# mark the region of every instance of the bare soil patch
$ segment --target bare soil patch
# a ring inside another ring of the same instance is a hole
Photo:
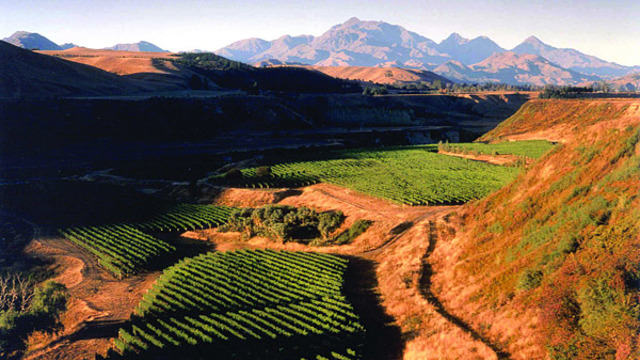
[[[53,279],[67,286],[70,297],[67,310],[61,318],[64,328],[60,333],[52,335],[34,334],[29,340],[29,348],[23,359],[93,359],[96,353],[104,355],[111,346],[111,338],[117,336],[118,326],[127,320],[144,293],[149,289],[159,274],[155,272],[142,274],[124,279],[116,279],[100,267],[95,258],[66,239],[58,238],[37,238],[25,249],[28,255],[52,260],[51,270],[56,274]]]
[[[457,153],[454,152],[438,151],[438,153],[450,156],[454,156],[493,164],[498,165],[506,166],[513,165],[524,158],[514,155],[488,155],[482,154],[478,155]]]

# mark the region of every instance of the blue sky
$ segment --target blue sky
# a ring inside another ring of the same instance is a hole
[[[399,25],[439,42],[454,31],[468,38],[487,35],[503,47],[510,49],[530,35],[535,35],[548,44],[558,47],[572,47],[589,54],[625,65],[640,65],[640,0],[468,0],[410,1],[406,0],[368,1],[336,0],[319,1],[311,0],[246,0],[248,1],[162,0],[0,0],[0,37],[6,37],[18,30],[38,32],[57,43],[71,42],[84,46],[98,48],[144,40],[173,51],[198,49],[214,50],[244,38],[257,37],[270,40],[285,34],[296,35],[305,34],[320,35],[330,27],[355,16],[363,20],[380,20]]]

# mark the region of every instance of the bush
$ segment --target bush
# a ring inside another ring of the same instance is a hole
[[[259,178],[264,178],[271,177],[272,172],[270,167],[266,166],[261,166],[256,169],[256,176]]]
[[[332,241],[333,245],[340,245],[347,244],[351,242],[356,238],[367,230],[374,222],[370,220],[358,220],[350,228],[339,235]]]
[[[539,270],[526,269],[521,275],[517,284],[517,288],[521,290],[528,290],[536,288],[539,286],[544,276],[544,274]]]
[[[296,208],[292,206],[269,205],[260,208],[252,209],[238,209],[231,214],[228,223],[220,227],[220,231],[235,231],[242,232],[245,238],[250,238],[258,235],[287,242],[294,241],[306,243],[313,239],[320,237],[326,238],[344,222],[344,213],[337,211],[331,211],[320,213],[305,207]]]

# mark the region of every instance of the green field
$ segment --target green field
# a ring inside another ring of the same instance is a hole
[[[162,354],[163,359],[201,359],[208,358],[231,359],[359,359],[365,331],[342,293],[347,260],[328,254],[263,250],[242,250],[233,252],[213,252],[186,259],[167,269],[143,298],[131,319],[119,332],[119,336],[115,343],[118,353],[111,358],[152,359]]]
[[[286,163],[276,163],[271,165],[271,176],[257,177],[257,168],[243,169],[241,178],[228,179],[223,176],[214,177],[210,179],[213,183],[258,188],[304,186],[317,182],[331,183],[371,195],[410,205],[460,204],[473,199],[481,198],[507,184],[520,172],[519,168],[499,166],[435,153],[437,149],[436,145],[385,148],[373,150],[365,149],[334,151],[321,155],[322,159]]]
[[[480,155],[478,154],[491,155],[513,155],[530,158],[537,159],[541,157],[555,145],[547,140],[529,140],[527,141],[516,141],[491,144],[481,143],[451,143],[439,144],[439,149],[450,152]]]

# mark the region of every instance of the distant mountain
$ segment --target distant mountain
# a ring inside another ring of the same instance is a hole
[[[301,65],[305,65],[305,64],[297,62],[285,62],[275,59],[269,59],[267,60],[262,60],[258,62],[251,64],[252,65],[256,67],[262,67],[277,66],[292,65],[296,65],[300,66]]]
[[[72,43],[66,43],[61,45],[60,46],[61,50],[65,50],[70,49],[75,47],[79,47],[80,46]]]
[[[602,60],[594,56],[587,55],[574,49],[560,49],[546,44],[534,36],[531,36],[522,43],[514,48],[512,51],[519,54],[531,54],[540,56],[562,67],[586,74],[604,77],[616,77],[628,74],[633,69],[615,63]]]
[[[115,95],[135,93],[145,90],[142,84],[136,81],[115,75],[91,66],[80,64],[27,50],[17,47],[6,42],[0,41],[0,97],[43,97],[81,95]]]
[[[118,44],[104,49],[109,50],[124,51],[141,52],[170,52],[167,50],[161,49],[161,48],[151,43],[145,41],[141,41],[136,43],[130,44]]]
[[[345,22],[334,26],[317,38],[309,35],[293,36],[286,35],[271,41],[255,38],[239,41],[218,50],[216,54],[235,60],[251,64],[267,60],[278,60],[284,63],[292,62],[318,66],[348,66],[397,67],[436,71],[447,77],[459,79],[487,79],[504,78],[511,82],[520,83],[527,77],[539,83],[559,84],[566,83],[575,83],[576,78],[613,78],[640,71],[640,67],[630,67],[608,62],[572,49],[559,49],[546,44],[534,37],[529,38],[512,50],[517,55],[531,54],[548,61],[536,59],[532,62],[539,62],[543,69],[532,67],[529,76],[518,73],[527,67],[525,57],[518,57],[517,61],[525,61],[519,65],[512,64],[512,69],[520,69],[511,76],[506,75],[506,68],[501,68],[501,75],[483,70],[478,65],[474,68],[468,67],[480,63],[496,54],[503,54],[506,50],[487,37],[483,36],[468,40],[455,32],[438,44],[428,38],[399,26],[379,21],[363,21],[356,18],[352,18]],[[544,79],[545,73],[562,77]],[[513,54],[503,58],[516,59]]]
[[[432,40],[398,26],[378,21],[362,21],[356,18],[352,18],[344,23],[334,26],[319,37],[305,35],[293,37],[286,35],[272,41],[255,38],[239,41],[216,51],[216,54],[235,60],[250,63],[255,63],[263,60],[276,59],[285,62],[297,62],[311,65],[326,66],[382,66],[391,64],[395,66],[414,68],[432,68],[450,59],[449,55],[441,54],[437,49],[438,45]]]
[[[464,38],[457,33],[453,33],[439,44],[438,48],[441,53],[445,53],[462,63],[467,65],[476,63],[481,61],[496,53],[500,53],[506,51],[489,38],[484,36],[477,37],[471,40]]]
[[[58,45],[45,37],[37,33],[33,33],[24,31],[18,31],[8,37],[3,39],[6,42],[13,45],[26,49],[53,50],[61,50],[62,48]]]
[[[497,53],[478,63],[467,66],[459,62],[451,61],[440,66],[433,71],[448,78],[469,83],[496,82],[509,84],[560,85],[575,85],[589,81],[597,81],[599,77],[586,75],[559,66],[542,57],[529,54],[519,54],[512,52]]]

